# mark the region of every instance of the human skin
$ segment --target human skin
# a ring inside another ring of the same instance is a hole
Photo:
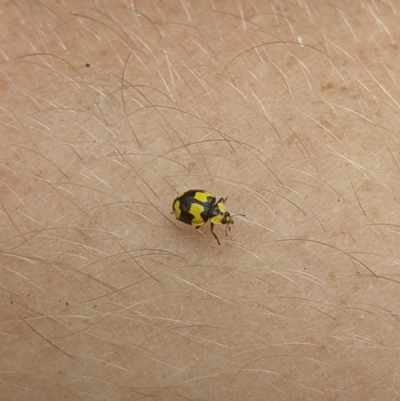
[[[364,1],[143,1],[73,1],[2,1],[0,28],[0,154],[1,158],[0,225],[0,400],[336,400],[398,400],[400,396],[399,368],[400,330],[400,133],[399,3]],[[222,246],[212,237],[208,224],[197,230],[176,220],[171,213],[172,200],[181,191],[198,188],[209,190],[218,198],[228,197],[227,210],[237,215],[227,238],[224,226],[214,226]]]

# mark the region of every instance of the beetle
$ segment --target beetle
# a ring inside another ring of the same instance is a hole
[[[220,242],[213,230],[215,224],[222,224],[226,225],[226,236],[228,229],[231,230],[230,225],[234,223],[229,212],[228,213],[224,204],[228,198],[220,198],[217,202],[217,198],[211,193],[207,191],[199,189],[194,189],[179,194],[174,200],[172,206],[174,216],[175,215],[176,219],[186,224],[194,226],[197,229],[210,220],[211,232],[220,246]]]

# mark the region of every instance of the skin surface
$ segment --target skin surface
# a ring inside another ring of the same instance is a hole
[[[0,221],[0,400],[130,400],[320,400],[399,400],[400,296],[400,106],[399,1],[220,0],[122,1],[30,1],[2,1],[0,8]],[[203,188],[219,197],[228,197],[227,210],[238,215],[227,239],[222,225],[214,227],[222,246],[212,237],[208,225],[197,230],[176,220],[170,208],[176,195],[191,188]]]

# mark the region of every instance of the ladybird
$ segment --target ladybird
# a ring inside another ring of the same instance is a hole
[[[231,229],[230,225],[234,223],[229,212],[227,212],[224,204],[227,200],[227,198],[221,198],[217,201],[215,196],[211,193],[204,190],[196,189],[194,190],[189,190],[178,195],[174,200],[172,205],[173,213],[178,221],[194,226],[197,229],[209,220],[211,225],[211,232],[220,246],[220,242],[213,230],[215,224],[226,224],[226,232]]]

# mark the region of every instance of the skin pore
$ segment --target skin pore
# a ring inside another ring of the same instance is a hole
[[[0,399],[59,400],[399,400],[398,358],[400,321],[400,101],[399,24],[400,4],[394,1],[268,1],[262,0],[72,1],[3,1],[0,17],[0,157],[0,271],[1,307],[0,330]],[[177,194],[196,187],[212,192],[218,199],[228,197],[226,207],[236,221],[226,238],[224,225],[214,226],[222,246],[212,237],[208,224],[197,230],[174,219],[170,207]]]

